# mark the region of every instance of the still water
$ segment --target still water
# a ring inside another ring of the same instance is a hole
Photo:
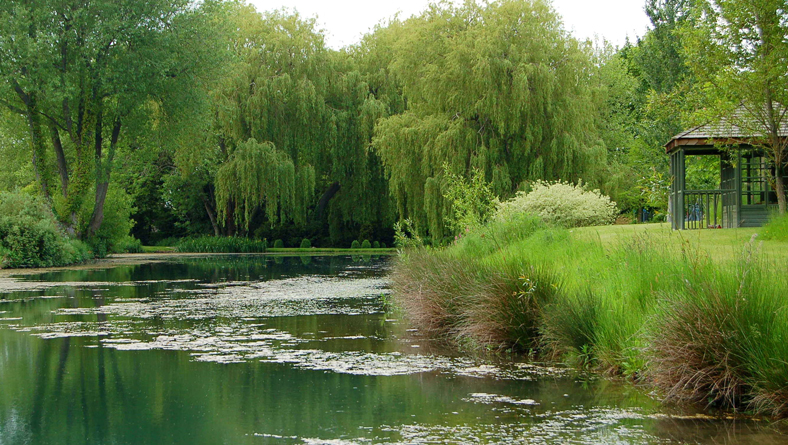
[[[18,277],[0,292],[0,444],[286,444],[427,443],[626,444],[764,444],[788,442],[776,426],[753,420],[717,420],[662,406],[641,389],[564,369],[541,367],[500,359],[463,357],[441,349],[415,332],[387,302],[389,262],[385,257],[280,257],[260,256],[175,257],[164,261],[89,270],[65,270]]]

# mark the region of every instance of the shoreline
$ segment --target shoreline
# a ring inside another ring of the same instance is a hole
[[[64,266],[41,268],[14,268],[0,269],[0,292],[4,292],[4,288],[1,281],[16,276],[34,275],[53,271],[103,269],[113,267],[151,263],[164,262],[171,258],[205,257],[236,256],[329,256],[352,255],[363,255],[392,256],[397,254],[396,249],[369,249],[362,251],[358,249],[309,249],[286,248],[258,253],[204,253],[182,252],[152,252],[111,254],[104,258],[91,260],[82,263]]]

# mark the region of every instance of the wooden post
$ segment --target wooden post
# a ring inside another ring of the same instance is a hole
[[[735,172],[735,185],[736,189],[735,198],[735,209],[736,207],[735,223],[734,227],[741,227],[742,220],[741,216],[742,194],[743,189],[742,180],[742,163],[741,148],[740,146],[736,148],[737,154],[737,160]]]
[[[670,169],[672,177],[670,200],[669,204],[671,208],[672,228],[675,230],[685,230],[685,211],[684,207],[685,189],[685,154],[683,148],[679,148],[676,152],[672,153],[670,158],[671,164]]]

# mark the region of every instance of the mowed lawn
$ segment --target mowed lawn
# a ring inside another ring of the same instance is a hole
[[[769,260],[778,261],[788,259],[788,242],[771,240],[763,241],[757,235],[761,228],[713,229],[683,230],[679,231],[672,230],[669,223],[603,226],[574,229],[572,231],[578,238],[590,240],[597,240],[609,250],[618,247],[622,244],[630,243],[636,238],[645,238],[653,242],[662,243],[677,250],[690,249],[695,252],[706,252],[710,258],[716,261],[726,261],[738,258],[743,252],[746,245],[754,238],[755,245]]]

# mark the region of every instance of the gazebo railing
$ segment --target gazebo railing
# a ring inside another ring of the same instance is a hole
[[[724,220],[728,217],[725,211],[723,202],[726,196],[736,192],[733,190],[686,190],[684,193],[684,229],[690,229],[713,228],[730,227],[730,223]]]

